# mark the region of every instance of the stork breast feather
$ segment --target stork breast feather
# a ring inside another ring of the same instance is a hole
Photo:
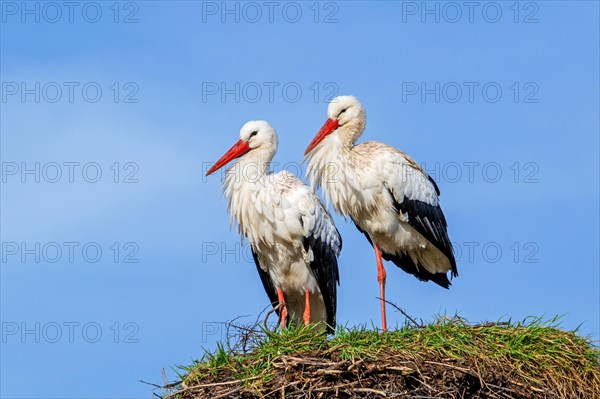
[[[267,206],[269,205],[265,206],[264,213],[265,218],[270,221],[274,221],[275,220],[274,215],[274,206]]]
[[[258,196],[254,195],[253,196],[253,200],[254,206],[260,215],[261,214],[263,213],[263,203],[262,198],[258,198]]]

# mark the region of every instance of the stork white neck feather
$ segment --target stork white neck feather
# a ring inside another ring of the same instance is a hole
[[[314,150],[307,155],[308,164],[307,176],[313,189],[321,187],[328,203],[332,205],[335,211],[344,217],[356,215],[365,209],[373,206],[371,192],[365,191],[361,184],[364,180],[365,173],[369,173],[372,167],[369,163],[353,150],[354,147],[348,146],[338,134],[332,134],[321,142]]]

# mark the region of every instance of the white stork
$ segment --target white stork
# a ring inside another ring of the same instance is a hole
[[[375,251],[380,289],[382,328],[386,332],[385,290],[386,274],[382,259],[389,260],[421,281],[432,281],[445,288],[451,285],[446,273],[451,270],[453,278],[458,275],[452,247],[447,232],[447,224],[439,203],[439,190],[436,184],[411,157],[401,151],[380,142],[366,142],[359,145],[354,145],[366,128],[366,114],[362,105],[354,96],[341,96],[332,100],[328,108],[328,119],[307,148],[305,154],[309,162],[307,174],[314,189],[320,186],[337,213],[350,218],[373,246]]]
[[[223,184],[223,191],[228,200],[228,209],[233,223],[237,222],[241,234],[247,238],[264,288],[278,314],[283,328],[290,319],[297,323],[310,323],[325,322],[330,333],[335,326],[337,289],[339,282],[337,258],[341,250],[342,241],[331,217],[318,196],[306,185],[294,175],[286,171],[269,173],[270,163],[277,149],[278,141],[276,130],[267,121],[249,121],[241,128],[239,141],[218,160],[207,173],[207,177],[236,158],[236,163],[227,171]]]

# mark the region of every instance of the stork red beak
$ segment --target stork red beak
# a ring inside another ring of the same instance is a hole
[[[240,140],[230,148],[207,172],[206,175],[207,176],[213,173],[221,168],[227,164],[231,161],[241,156],[250,151],[250,147],[248,142]]]
[[[330,134],[336,129],[338,128],[339,124],[338,120],[328,119],[325,123],[311,142],[305,151],[305,156],[316,147],[324,138]]]

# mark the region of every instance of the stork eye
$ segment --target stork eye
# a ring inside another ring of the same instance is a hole
[[[255,136],[256,134],[257,136],[258,131],[254,131],[250,134],[249,138],[251,138]]]
[[[348,110],[346,109],[344,109],[340,111],[339,115],[340,115]]]

